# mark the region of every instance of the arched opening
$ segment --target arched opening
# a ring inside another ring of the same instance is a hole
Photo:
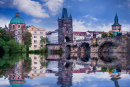
[[[104,61],[103,62],[107,63],[111,63],[112,61],[110,54],[106,53],[103,53],[99,54],[100,59]]]
[[[81,52],[90,52],[90,47],[88,43],[82,43],[80,48]]]
[[[104,42],[99,48],[98,52],[101,53],[107,53],[111,52],[111,46],[114,46],[114,43],[112,42]]]
[[[70,38],[68,36],[66,37],[65,38],[66,42],[70,42]]]
[[[90,61],[89,60],[90,56],[89,54],[81,53],[80,55],[81,61],[86,62]]]

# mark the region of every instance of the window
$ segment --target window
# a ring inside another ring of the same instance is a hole
[[[34,36],[34,38],[37,38],[37,36]]]
[[[40,34],[43,34],[43,32],[40,32]]]
[[[37,47],[37,45],[34,45],[34,47]]]
[[[40,38],[43,38],[43,36],[40,36]]]
[[[34,57],[34,59],[37,59],[37,57]]]
[[[37,40],[34,40],[34,43],[37,43]]]
[[[113,27],[113,30],[115,30],[115,27]]]
[[[37,73],[37,71],[34,71],[34,73]]]
[[[13,29],[15,29],[15,25],[13,25]]]
[[[43,73],[43,71],[40,71],[40,73]]]
[[[20,25],[18,25],[18,28],[20,28]]]
[[[34,35],[35,34],[38,32],[34,31]]]
[[[37,69],[37,67],[34,67],[34,69]]]
[[[37,62],[34,62],[34,64],[37,64]]]
[[[41,65],[40,69],[44,68],[42,67]]]

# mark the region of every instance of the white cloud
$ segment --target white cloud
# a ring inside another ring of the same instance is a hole
[[[87,31],[87,27],[85,25],[85,21],[80,21],[82,20],[76,21],[78,20],[74,19],[73,24],[73,31]]]
[[[107,25],[103,23],[101,23],[100,25],[95,25],[95,23],[92,22],[81,21],[81,20],[78,21],[78,20],[74,19],[74,21],[73,21],[73,29],[74,31],[88,31],[89,30],[89,31],[104,31],[107,32],[111,30],[111,25],[112,25],[112,23],[110,23]],[[94,25],[95,25],[95,26]]]
[[[5,2],[4,1],[0,1],[0,4],[5,4]]]
[[[50,11],[52,15],[56,15],[60,9],[61,8],[63,7],[63,2],[66,0],[45,0],[45,4],[43,4],[43,6],[47,6]]]
[[[85,15],[85,17],[95,21],[96,21],[100,20],[94,17],[89,15]]]
[[[37,1],[25,0],[13,0],[13,5],[20,11],[25,13],[26,14],[30,15],[34,17],[45,18],[49,17],[49,15],[44,11],[46,10],[42,9],[42,5],[38,2]]]
[[[130,31],[130,25],[128,24],[122,24],[122,31]]]
[[[0,27],[3,27],[4,29],[6,23],[7,27],[10,22],[10,20],[5,18],[2,18],[1,16],[0,21]]]
[[[39,23],[43,21],[40,19],[32,19],[31,21],[35,23]]]

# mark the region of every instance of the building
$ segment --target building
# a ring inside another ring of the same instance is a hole
[[[9,25],[9,30],[12,31],[25,27],[26,27],[26,25],[23,19],[20,17],[18,12],[14,15],[16,16],[12,18]]]
[[[29,48],[29,50],[35,50],[40,49],[40,44],[41,38],[46,37],[46,30],[44,29],[37,28],[33,26],[29,26],[31,27],[27,28],[28,32],[30,32],[32,35],[32,44]]]
[[[96,36],[96,38],[100,38],[102,33],[106,33],[103,31],[86,31],[87,37],[86,35],[86,39],[90,39],[94,37],[93,35],[95,34]]]
[[[114,24],[112,26],[112,30],[113,34],[117,35],[117,33],[118,33],[122,30],[121,27],[122,26],[118,23],[118,19],[117,12],[114,20]]]
[[[56,29],[55,31],[51,31],[46,33],[47,37],[49,40],[51,44],[58,44],[58,30]]]
[[[72,22],[72,18],[71,13],[69,17],[68,18],[67,9],[65,8],[63,8],[62,15],[61,19],[58,18],[58,40],[59,44],[61,44],[65,42],[73,42],[73,28],[72,25],[73,27]]]
[[[39,62],[43,61],[41,60],[46,61],[44,60],[45,58],[38,56],[40,55],[29,54],[29,59],[30,57],[32,64],[31,62],[31,66],[32,70],[29,72],[28,76],[32,79],[35,77],[39,77],[37,76],[44,77],[45,76],[46,68],[42,67],[41,63]]]
[[[73,35],[73,40],[84,40],[85,39],[87,35],[86,32],[75,32],[74,30]]]

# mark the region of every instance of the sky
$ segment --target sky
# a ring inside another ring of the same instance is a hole
[[[7,27],[8,26],[10,22],[10,20],[14,17],[16,12],[19,12],[21,18],[22,17],[23,18],[27,26],[32,25],[38,28],[44,28],[48,31],[58,29],[58,23],[57,21],[58,17],[61,18],[62,10],[63,8],[67,8],[68,12],[68,16],[69,15],[71,14],[73,19],[73,30],[76,31],[86,31],[90,30],[99,31],[104,31],[109,32],[107,31],[111,30],[111,26],[114,22],[114,18],[117,12],[119,22],[122,26],[122,30],[125,31],[130,31],[130,0],[0,0],[0,27],[4,27],[6,23]]]
[[[70,87],[115,87],[114,81],[112,81],[109,74],[107,73],[109,72],[103,72],[105,73],[99,72],[95,73],[97,74],[92,73],[92,74],[79,73],[81,74],[77,73],[73,74],[72,81],[72,86]],[[58,78],[58,77],[54,75],[56,74],[50,74],[46,73],[45,76],[46,77],[36,77],[32,79],[27,79],[27,78],[25,79],[26,83],[21,87],[60,87],[62,86],[57,84]],[[122,78],[118,80],[118,83],[120,87],[129,87],[130,85],[129,83],[130,79],[130,75],[128,74],[122,74],[121,77]],[[6,79],[0,78],[0,86],[3,87],[11,87],[11,86],[8,79]]]

